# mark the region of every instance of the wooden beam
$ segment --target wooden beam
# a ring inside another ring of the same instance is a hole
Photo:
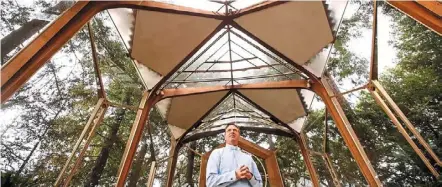
[[[345,114],[336,97],[332,97],[333,93],[327,81],[322,80],[322,82],[312,81],[312,90],[319,96],[320,96],[327,108],[327,110],[334,120],[339,131],[349,149],[352,154],[362,173],[370,186],[383,186],[379,179],[359,140]]]
[[[75,163],[68,176],[63,186],[65,187],[69,186],[70,182],[77,171],[77,169],[79,169],[83,160],[83,158],[87,150],[92,139],[95,135],[96,131],[100,125],[103,119],[107,109],[107,106],[104,106],[100,111],[97,118],[93,121],[94,124],[91,129],[85,143],[84,143],[83,147],[78,156]]]
[[[54,186],[58,186],[60,185],[64,174],[70,163],[78,148],[82,142],[85,136],[97,115],[100,109],[101,107],[102,109],[105,100],[103,99],[105,98],[100,98],[94,108],[81,134],[73,148],[73,149],[69,157],[59,174],[55,183],[54,182]]]
[[[126,146],[122,159],[120,163],[118,174],[118,179],[116,185],[118,187],[123,187],[125,183],[127,177],[139,142],[145,125],[148,118],[149,111],[160,98],[155,95],[150,95],[146,90],[143,94],[139,107],[140,108],[137,112]]]
[[[171,146],[169,154],[169,158],[167,166],[167,174],[166,187],[172,187],[173,183],[174,173],[175,173],[176,165],[178,157],[180,146],[177,142],[174,137],[171,137]]]
[[[240,10],[238,13],[233,15],[233,19],[249,14],[275,6],[288,2],[289,1],[276,1],[272,0],[274,1],[264,1],[250,6]]]
[[[238,143],[238,147],[242,148],[243,149],[252,154],[264,159],[270,156],[271,156],[272,152],[259,146],[258,145],[251,142],[243,138],[240,138]]]
[[[281,175],[279,166],[277,161],[276,154],[274,151],[272,151],[270,156],[265,159],[265,164],[266,168],[265,169],[267,170],[269,186],[272,186],[283,187],[284,185]]]
[[[3,103],[14,93],[34,74],[69,40],[96,14],[101,11],[112,8],[130,8],[179,14],[206,17],[217,19],[222,19],[226,16],[217,15],[211,12],[164,3],[151,1],[102,1],[98,2],[94,1],[79,1],[60,16],[29,44],[23,49],[1,68],[1,103]]]
[[[313,184],[314,187],[319,187],[320,185],[318,176],[316,172],[316,170],[311,160],[309,151],[307,147],[306,142],[305,135],[300,134],[302,135],[298,136],[294,136],[297,141],[300,148],[304,163],[306,166],[310,175],[310,180]]]
[[[92,28],[92,26],[89,21],[87,24],[89,36],[89,38],[91,45],[91,49],[92,53],[93,61],[94,68],[97,80],[97,90],[99,98],[106,98],[106,95],[102,80],[101,73],[99,65],[99,61],[95,43],[94,34]]]
[[[421,145],[423,145],[426,150],[431,156],[438,164],[440,166],[442,166],[442,163],[438,156],[435,153],[421,135],[415,128],[414,126],[408,119],[402,111],[397,105],[394,101],[389,95],[383,87],[378,81],[372,81],[373,84],[377,90],[380,94],[382,96],[386,99],[386,101],[392,108],[400,118],[405,124],[406,126],[413,134],[418,140]]]
[[[441,17],[442,15],[436,15],[436,13],[431,10],[428,9],[421,4],[414,1],[402,1],[388,0],[387,2],[392,6],[396,8],[402,12],[406,14],[417,21],[421,23],[435,32],[440,35],[442,35],[442,21]],[[440,6],[439,4],[436,8],[436,12],[440,12]]]
[[[421,0],[417,1],[414,1],[429,10],[431,11],[437,15],[442,17],[442,2],[439,0],[440,1],[435,0],[431,1],[426,1]]]
[[[393,113],[389,108],[388,106],[381,97],[376,91],[370,90],[370,92],[373,97],[378,104],[384,111],[392,121],[394,123],[398,130],[403,136],[411,146],[413,149],[421,159],[433,175],[437,178],[439,177],[439,173],[437,171],[428,160],[423,153],[416,144],[411,138],[406,131],[399,121]]]
[[[166,98],[173,97],[189,95],[205,93],[235,89],[280,89],[301,88],[308,89],[310,86],[308,80],[301,79],[303,80],[292,80],[273,82],[258,83],[250,84],[236,85],[212,86],[208,87],[190,88],[162,89],[161,94],[162,98]]]
[[[200,168],[199,185],[201,187],[206,187],[206,175],[207,163],[211,153],[211,151],[206,153],[201,157]]]
[[[148,179],[147,186],[148,187],[153,187],[153,183],[155,178],[156,166],[156,161],[152,161],[151,164],[151,166]]]
[[[372,34],[372,39],[371,54],[370,69],[369,80],[377,80],[378,78],[378,71],[377,52],[377,0],[374,0],[373,3],[373,15]]]
[[[97,11],[88,6],[90,2],[88,1],[79,1],[61,15],[38,36],[1,68],[1,103],[3,103],[16,91],[41,67],[85,24]],[[67,25],[69,29],[65,29]]]
[[[335,170],[331,161],[331,159],[328,154],[329,153],[324,153],[323,157],[328,170],[329,170],[331,176],[332,176],[334,184],[337,187],[341,187],[341,184],[338,176]]]

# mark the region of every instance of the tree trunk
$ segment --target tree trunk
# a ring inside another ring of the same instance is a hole
[[[188,160],[187,164],[186,179],[186,183],[189,184],[190,187],[194,187],[193,179],[194,161],[195,153],[189,149],[188,148],[187,155],[187,160]],[[194,141],[189,144],[190,148],[194,150],[196,149],[196,142]]]
[[[126,109],[118,109],[117,112],[115,121],[111,125],[111,129],[103,148],[102,148],[93,168],[88,181],[84,185],[90,187],[94,186],[97,186],[98,184],[105,167],[110,154],[110,152],[113,146],[117,140],[118,138],[118,131],[126,113]],[[130,104],[130,96],[128,93],[125,97],[125,104]]]
[[[269,145],[269,149],[271,150],[275,150],[275,145],[272,139],[272,135],[271,134],[267,134],[268,141]]]
[[[32,19],[32,20],[26,23],[18,29],[13,31],[3,38],[1,40],[1,53],[2,65],[4,64],[6,60],[5,59],[6,55],[17,47],[36,33],[41,29],[47,24],[49,23],[48,21],[36,19]]]
[[[49,23],[49,21],[37,19],[33,19],[23,25],[18,29],[13,31],[3,38],[1,40],[1,64],[3,65],[6,61],[5,57],[9,53],[16,48],[25,41],[35,34]],[[44,11],[42,12],[50,14],[59,15],[73,5],[74,1],[60,1],[60,2]]]
[[[129,182],[128,186],[131,187],[135,187],[141,175],[141,170],[143,167],[143,162],[148,149],[148,143],[145,142],[142,146],[139,153],[138,153],[136,158],[132,165],[132,169],[131,174],[128,180]],[[151,163],[151,157],[147,163],[146,164],[148,165],[150,161]],[[147,137],[148,136],[145,136],[145,140]]]

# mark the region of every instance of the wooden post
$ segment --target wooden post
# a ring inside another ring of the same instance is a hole
[[[323,101],[327,108],[327,110],[332,117],[335,122],[338,129],[345,142],[362,172],[362,173],[370,186],[383,186],[379,179],[370,162],[360,142],[346,116],[342,108],[337,99],[338,98],[332,97],[333,93],[330,88],[326,81],[312,81],[312,90],[321,97]]]
[[[155,180],[156,165],[156,161],[152,161],[151,163],[151,167],[150,169],[148,181],[147,183],[147,187],[151,187],[153,186],[154,178]]]
[[[137,112],[126,146],[120,165],[118,173],[118,177],[117,181],[116,186],[123,187],[126,179],[128,175],[129,171],[131,165],[139,142],[145,125],[148,118],[149,111],[160,98],[156,95],[150,95],[146,90],[143,94],[139,107],[140,108]]]
[[[300,135],[297,139],[298,144],[300,148],[304,163],[305,164],[307,168],[312,182],[314,187],[319,187],[320,185],[317,173],[316,174],[316,169],[315,169],[310,157],[309,151],[306,144],[304,135]]]
[[[180,147],[177,143],[173,136],[171,138],[171,148],[170,148],[168,164],[167,171],[167,176],[166,187],[172,187],[173,183],[173,180],[175,172],[178,155]]]
[[[392,108],[400,118],[405,124],[406,126],[413,134],[418,140],[419,142],[437,163],[440,166],[442,166],[442,163],[438,156],[436,155],[429,145],[415,128],[414,126],[408,119],[402,111],[396,104],[383,87],[378,81],[372,81],[373,84],[380,95],[384,97],[386,101]]]
[[[82,150],[80,152],[79,156],[78,156],[74,165],[70,172],[68,177],[64,183],[64,185],[62,186],[66,187],[68,186],[71,180],[76,173],[77,170],[80,166],[83,160],[84,154],[85,154],[90,143],[96,132],[96,131],[100,125],[107,110],[107,106],[104,106],[99,113],[98,118],[93,121],[95,121],[93,126],[89,133],[89,134],[85,143],[83,146]]]
[[[54,182],[54,186],[59,186],[61,182],[63,176],[73,157],[77,151],[78,148],[82,142],[91,125],[96,117],[99,110],[103,105],[105,100],[104,98],[100,98],[94,108],[83,130],[74,147],[69,157],[59,174],[55,183]]]
[[[396,117],[388,107],[388,106],[383,100],[377,92],[370,90],[370,92],[373,97],[378,104],[384,111],[396,126],[399,131],[411,146],[421,159],[433,175],[437,178],[439,177],[439,173],[436,170],[431,164],[420,149],[419,149],[415,143],[408,134]]]
[[[334,185],[337,187],[341,187],[340,181],[338,176],[336,172],[337,171],[335,171],[330,158],[328,154],[329,153],[324,153],[323,156],[325,162],[325,166],[326,165],[328,170],[329,170],[331,177],[332,175]]]

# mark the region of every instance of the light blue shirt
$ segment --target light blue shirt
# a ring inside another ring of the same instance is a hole
[[[215,149],[211,154],[209,158],[206,170],[206,183],[207,187],[262,187],[262,180],[256,164],[253,160],[251,156],[243,152],[236,146],[227,144],[224,148]],[[250,180],[244,179],[238,180],[236,179],[235,170],[243,165],[247,166],[254,176]]]

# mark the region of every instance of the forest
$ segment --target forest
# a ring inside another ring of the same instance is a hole
[[[1,186],[53,186],[98,100],[99,95],[89,35],[93,34],[98,55],[99,65],[107,99],[114,103],[127,106],[138,106],[145,88],[128,54],[128,49],[124,44],[107,11],[98,13],[90,22],[90,31],[87,24],[17,92],[1,106],[1,146]],[[379,76],[379,81],[439,157],[442,153],[442,37],[409,17],[381,1],[377,9],[391,21],[388,43],[396,50],[393,68],[386,69]],[[442,178],[436,179],[368,92],[363,89],[340,99],[349,120],[381,181],[387,186],[442,186]],[[133,109],[109,106],[105,112],[103,120],[90,144],[79,169],[71,179],[70,186],[113,186],[116,182],[118,169],[136,113]],[[352,50],[350,43],[372,30],[373,2],[352,0],[350,6],[357,7],[353,14],[345,17],[340,26],[326,70],[339,87],[355,87],[368,82],[369,60]],[[3,0],[1,13],[2,65],[20,50],[51,21],[72,5],[73,1],[53,1],[37,0],[30,3],[22,3],[15,0]],[[309,149],[319,152],[327,150],[341,186],[368,186],[364,178],[331,117],[326,118],[326,112],[323,106],[309,109],[304,131]],[[144,132],[126,182],[127,186],[146,186],[150,166],[154,160],[158,165],[153,186],[164,186],[166,180],[167,160],[169,156],[170,138],[167,123],[155,107],[150,113],[149,124],[154,128]],[[241,132],[245,138],[268,149],[276,150],[278,162],[285,186],[309,186],[309,174],[304,164],[302,154],[295,140],[285,137],[253,132]],[[174,186],[198,186],[200,157],[191,150],[201,153],[208,152],[223,142],[222,133],[189,143],[180,150],[174,180]],[[321,185],[336,186],[321,156],[311,155],[313,162],[319,176]],[[324,126],[328,126],[327,147],[323,147]],[[313,103],[323,103],[318,96]],[[441,166],[432,163],[440,173]],[[364,44],[369,51],[371,43]],[[265,168],[258,166],[263,173]]]

